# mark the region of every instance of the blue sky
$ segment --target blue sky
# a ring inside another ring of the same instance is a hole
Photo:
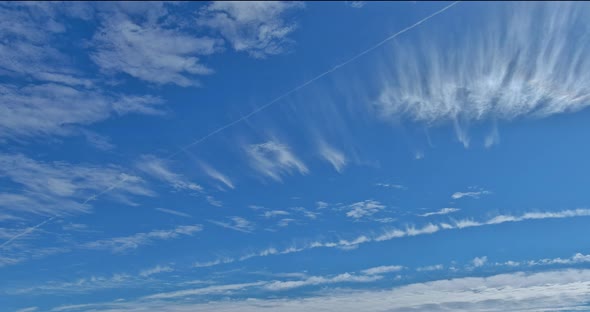
[[[585,3],[322,2],[210,3],[0,3],[0,311],[317,311],[590,311],[590,248],[586,241],[589,219],[590,148],[587,144],[590,113],[589,6]]]

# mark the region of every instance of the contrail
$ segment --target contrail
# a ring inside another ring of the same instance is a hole
[[[444,12],[459,3],[461,1],[456,1],[433,13],[411,25],[387,37],[381,41],[343,62],[295,87],[267,103],[256,108],[249,113],[229,123],[218,128],[198,139],[182,147],[177,151],[169,155],[166,159],[170,159],[181,153],[185,152],[190,148],[229,128],[230,128],[241,122],[246,120],[264,110],[272,106],[281,100],[298,91],[315,82],[323,77],[336,71],[342,67],[347,65],[378,48],[402,34],[409,31],[436,16]],[[5,246],[16,239],[31,232],[57,217],[54,216],[32,227],[30,227],[1,244],[0,248]],[[85,200],[83,204],[98,197],[103,194],[116,188],[117,185],[110,187],[99,193],[92,196]]]
[[[391,35],[374,45],[347,60],[320,74],[279,96],[267,103],[256,108],[249,113],[215,130],[183,147],[176,152],[168,156],[166,159],[170,159],[192,147],[204,141],[218,133],[248,119],[254,115],[272,106],[281,100],[313,83],[318,80],[327,75],[334,72],[340,68],[347,65],[352,62],[378,48],[388,42],[394,39],[400,35],[416,27],[434,17],[444,12],[459,3],[461,1],[456,1],[452,3],[411,25]]]

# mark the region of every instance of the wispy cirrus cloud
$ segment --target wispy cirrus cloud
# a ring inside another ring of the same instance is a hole
[[[241,232],[248,233],[252,232],[255,229],[255,225],[251,222],[246,219],[241,217],[233,216],[234,217],[229,217],[230,222],[217,221],[213,220],[208,220],[210,223],[226,228],[234,230]]]
[[[340,151],[330,146],[326,143],[323,142],[319,144],[319,152],[323,159],[330,163],[338,173],[341,173],[345,166],[347,165],[348,161],[345,155]]]
[[[381,242],[408,237],[433,234],[447,230],[459,230],[467,228],[489,226],[512,222],[520,222],[530,220],[561,219],[566,218],[586,217],[590,216],[590,209],[577,209],[573,210],[565,210],[553,212],[531,212],[516,216],[510,215],[500,215],[481,221],[476,221],[469,219],[454,220],[450,222],[429,223],[419,227],[413,226],[408,226],[404,229],[389,228],[378,233],[362,234],[353,239],[341,239],[334,241],[315,241],[302,245],[296,245],[283,249],[269,248],[256,252],[252,252],[235,259],[232,258],[231,262],[238,261],[244,261],[253,258],[296,253],[312,249],[321,248],[331,248],[348,249],[355,248],[363,244]]]
[[[190,237],[199,232],[202,231],[202,226],[197,224],[198,225],[184,225],[168,230],[156,230],[148,232],[137,233],[129,236],[124,236],[98,240],[82,244],[80,247],[85,249],[100,250],[108,250],[114,253],[118,253],[139,248],[140,246],[152,244],[154,241],[175,239],[184,236]]]
[[[138,274],[143,277],[148,277],[156,274],[172,272],[175,270],[172,267],[168,266],[163,266],[157,265],[157,266],[147,269],[143,270]]]
[[[174,188],[178,190],[185,190],[201,192],[204,189],[199,185],[190,181],[180,174],[174,172],[170,169],[167,161],[152,155],[143,155],[137,163],[137,167],[142,171],[157,179],[161,180],[170,184]]]
[[[453,199],[459,199],[467,197],[470,197],[476,199],[480,198],[483,195],[487,195],[491,194],[491,192],[486,190],[476,190],[476,191],[456,192],[451,195],[452,200]]]
[[[90,203],[94,195],[108,189],[112,189],[106,196],[112,199],[128,203],[136,196],[154,196],[153,192],[140,177],[125,173],[123,169],[113,165],[104,165],[72,164],[64,162],[45,162],[32,159],[20,154],[0,154],[0,176],[8,179],[20,187],[20,192],[0,192],[0,207],[19,213],[30,213],[51,216],[57,216],[79,212],[87,212],[91,208]]]
[[[299,160],[287,145],[272,140],[259,144],[246,145],[245,150],[250,161],[251,166],[262,175],[266,176],[278,181],[281,181],[283,175],[290,174],[294,171],[296,171],[304,175],[308,173],[309,171],[306,165],[300,160]]]
[[[165,213],[178,216],[190,218],[192,216],[186,213],[175,210],[164,208],[155,208],[155,210]]]
[[[235,186],[231,179],[214,168],[206,164],[201,162],[201,166],[205,173],[210,177],[220,182],[231,189],[235,189]]]
[[[126,311],[220,311],[273,311],[334,310],[336,306],[339,311],[400,311],[415,310],[444,311],[462,309],[470,311],[505,311],[506,307],[515,310],[579,310],[587,306],[590,296],[587,291],[590,286],[590,270],[564,270],[529,273],[520,272],[499,274],[486,277],[465,277],[416,283],[394,288],[357,291],[344,290],[332,291],[324,291],[316,296],[290,299],[258,299],[211,301],[204,303],[187,300],[164,300],[216,294],[230,294],[260,288],[267,288],[280,290],[322,283],[326,284],[337,279],[344,282],[362,278],[351,274],[343,274],[333,277],[319,277],[296,281],[281,281],[276,284],[261,282],[219,285],[154,294],[132,301],[100,303],[75,306],[56,307],[53,311],[80,311],[91,308],[96,312],[105,311],[113,312]]]
[[[457,208],[443,208],[439,210],[434,212],[430,212],[422,214],[417,215],[419,216],[424,217],[427,217],[435,215],[444,215],[459,211],[461,210]]]
[[[576,32],[590,16],[583,4],[569,3],[565,5],[554,3],[523,4],[502,6],[478,15],[476,32],[462,32],[458,38],[454,29],[445,28],[445,37],[435,31],[426,37],[423,44],[398,44],[386,70],[383,86],[374,107],[378,116],[387,120],[404,118],[427,124],[451,123],[455,127],[458,138],[465,146],[469,145],[468,125],[473,122],[502,120],[509,121],[519,118],[530,117],[542,118],[556,114],[576,111],[588,106],[590,95],[589,73],[590,63],[584,56],[590,52],[590,47],[584,43],[583,34]],[[486,145],[490,146],[499,139],[497,135],[487,140]],[[464,30],[465,23],[454,25]]]
[[[367,269],[360,271],[364,274],[369,275],[375,275],[396,272],[403,270],[404,268],[403,266],[395,265],[390,265],[388,266],[383,266],[375,267]]]

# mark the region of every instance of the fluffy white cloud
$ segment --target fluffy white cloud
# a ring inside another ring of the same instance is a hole
[[[234,50],[246,52],[253,57],[259,58],[282,53],[294,42],[287,37],[295,28],[295,23],[287,22],[286,18],[291,11],[301,8],[305,5],[300,2],[274,1],[255,1],[249,2],[225,1],[223,2],[214,2],[204,7],[199,13],[197,24],[211,28],[219,32],[231,45]]]
[[[214,53],[221,42],[217,39],[206,37],[198,37],[173,29],[168,29],[151,23],[146,25],[136,24],[127,17],[120,15],[116,15],[104,22],[103,27],[97,31],[93,41],[96,50],[91,55],[92,60],[105,72],[121,72],[142,80],[158,84],[176,84],[182,86],[196,85],[195,76],[209,74],[213,71],[199,61],[198,55],[205,55]]]
[[[487,262],[487,256],[482,256],[484,257],[475,257],[472,261],[473,266],[476,267],[480,267],[486,264]]]
[[[349,211],[345,214],[349,217],[356,219],[360,219],[364,217],[370,216],[385,208],[386,207],[379,202],[374,200],[365,200],[365,201],[354,203],[347,206],[346,207]]]

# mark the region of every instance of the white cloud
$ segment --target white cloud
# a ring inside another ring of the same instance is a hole
[[[452,198],[455,199],[460,199],[466,197],[470,197],[476,199],[477,199],[482,195],[488,195],[492,193],[489,191],[483,190],[481,191],[476,191],[460,192],[456,192],[451,195]]]
[[[346,1],[346,4],[351,7],[357,9],[359,9],[365,6],[366,5],[366,1]]]
[[[201,191],[204,189],[199,185],[189,181],[181,175],[173,172],[169,167],[166,161],[162,159],[156,157],[152,155],[143,155],[137,165],[140,170],[160,180],[167,182],[176,189],[181,190]]]
[[[199,56],[212,54],[218,50],[222,40],[208,37],[197,37],[185,32],[177,27],[172,27],[149,20],[143,23],[137,23],[133,21],[132,17],[119,11],[107,14],[100,29],[95,34],[92,44],[95,49],[90,58],[106,73],[125,73],[135,78],[157,84],[175,84],[186,87],[198,84],[195,78],[199,75],[212,74],[212,70],[200,62]],[[162,12],[161,18],[165,18],[164,12]]]
[[[291,208],[291,210],[302,213],[304,216],[310,219],[316,219],[319,214],[319,213],[308,210],[302,207],[293,207],[295,208]]]
[[[381,183],[376,183],[375,185],[380,187],[387,188],[391,188],[396,189],[405,190],[408,188],[403,185],[399,184]]]
[[[465,128],[472,122],[481,121],[511,120],[524,117],[544,117],[556,114],[576,111],[588,106],[590,102],[590,61],[585,57],[590,51],[578,29],[590,18],[589,11],[579,4],[538,3],[534,5],[516,3],[480,13],[467,26],[478,31],[465,33],[449,28],[441,30],[450,36],[440,36],[434,32],[419,44],[401,43],[392,48],[396,52],[385,54],[394,58],[388,61],[382,90],[376,104],[377,114],[384,119],[397,119],[404,117],[429,124],[447,122],[455,125],[458,138],[467,146],[469,137]],[[485,145],[492,146],[496,138],[493,134]],[[457,24],[462,30],[466,24]]]
[[[324,209],[328,207],[329,205],[328,203],[321,201],[317,201],[316,204],[317,209]]]
[[[20,309],[16,311],[14,312],[33,312],[38,310],[38,307],[30,307],[26,308]]]
[[[494,275],[487,277],[467,277],[411,284],[391,289],[385,289],[354,291],[340,289],[332,291],[325,291],[301,298],[273,299],[224,300],[201,303],[182,300],[160,300],[211,294],[229,294],[233,292],[262,287],[268,290],[280,290],[329,282],[330,278],[321,277],[300,281],[269,283],[261,282],[211,286],[203,288],[156,294],[135,301],[115,302],[103,304],[58,307],[52,311],[76,311],[85,310],[117,312],[121,311],[167,311],[171,312],[192,311],[276,311],[280,312],[311,311],[450,311],[537,311],[579,310],[587,305],[590,295],[587,291],[590,287],[590,270],[563,270],[541,272],[529,274],[521,272]],[[332,278],[344,282],[362,277],[349,274],[342,274]]]
[[[244,290],[253,287],[261,285],[264,282],[255,282],[253,283],[230,284],[226,285],[215,285],[202,288],[185,290],[163,293],[156,294],[144,297],[144,299],[165,299],[180,298],[184,297],[200,295],[221,294],[228,294],[232,292]]]
[[[142,270],[139,274],[140,276],[145,277],[149,277],[149,276],[161,273],[165,273],[174,271],[174,269],[172,267],[168,266],[162,266],[158,265],[154,267],[144,270]]]
[[[487,256],[482,256],[484,257],[475,257],[472,261],[473,266],[476,267],[480,267],[486,264],[487,262]]]
[[[191,217],[191,215],[178,211],[170,209],[162,208],[155,208],[155,210],[166,213],[178,216],[185,217]]]
[[[590,255],[585,255],[581,253],[577,253],[569,258],[549,258],[537,260],[521,261],[513,261],[511,260],[500,263],[495,263],[495,265],[500,266],[508,266],[512,267],[521,266],[534,267],[532,266],[555,265],[568,265],[586,263],[590,263]]]
[[[86,243],[80,246],[81,248],[97,250],[109,250],[115,253],[122,252],[132,249],[136,249],[143,245],[147,245],[159,240],[168,240],[178,238],[184,236],[192,236],[196,233],[202,231],[202,225],[182,225],[170,230],[156,230],[149,232],[132,234],[134,235],[104,239]]]
[[[416,268],[416,271],[420,272],[429,271],[436,271],[441,270],[445,267],[441,264],[436,264],[438,265],[433,265],[421,267]]]
[[[287,36],[295,30],[295,24],[286,21],[287,14],[304,6],[302,2],[272,1],[241,2],[235,1],[228,1],[224,2],[214,2],[202,8],[197,19],[197,24],[209,27],[219,32],[231,45],[234,50],[246,52],[252,57],[260,58],[285,52],[294,43]]]
[[[228,218],[232,221],[230,222],[223,222],[219,221],[209,220],[210,223],[226,228],[246,233],[248,233],[252,232],[255,228],[254,224],[253,224],[249,221],[248,220],[241,217],[233,216],[235,217],[230,217]]]
[[[426,217],[434,215],[443,215],[459,211],[461,209],[455,208],[443,208],[439,210],[440,211],[425,213],[426,214],[421,214],[418,216],[425,217]]]
[[[295,219],[289,218],[283,218],[277,222],[277,226],[282,227],[286,227],[291,223],[296,221]]]
[[[30,213],[51,216],[59,216],[79,212],[87,212],[91,207],[89,203],[97,194],[101,193],[113,199],[125,202],[129,202],[128,196],[153,196],[153,192],[149,190],[141,178],[124,173],[123,169],[110,165],[95,166],[91,165],[75,165],[63,162],[45,162],[37,161],[20,154],[0,154],[0,177],[5,177],[19,185],[20,191],[16,193],[0,193],[0,207],[19,213]]]
[[[235,187],[233,182],[229,178],[212,167],[201,162],[201,166],[205,173],[211,177],[212,178],[222,183],[226,186],[232,189],[236,188]]]
[[[222,207],[223,205],[224,204],[220,201],[216,199],[212,196],[211,195],[207,195],[206,198],[207,202],[211,205],[217,207]]]
[[[252,167],[260,173],[280,182],[282,175],[289,174],[295,170],[302,174],[307,174],[309,171],[305,164],[301,161],[293,154],[288,146],[274,141],[270,141],[260,144],[254,144],[246,146],[246,152],[249,157]]]
[[[54,135],[70,135],[77,132],[75,126],[82,126],[98,122],[109,118],[113,115],[122,115],[130,113],[151,114],[161,114],[160,105],[164,102],[158,98],[150,96],[118,96],[106,95],[97,91],[80,89],[68,86],[46,83],[47,84],[27,85],[22,87],[0,83],[0,137],[15,138]]]
[[[280,210],[273,210],[269,211],[266,211],[261,215],[266,218],[270,218],[274,217],[279,216],[289,215],[290,213],[286,211]]]
[[[338,173],[341,173],[343,169],[347,164],[347,160],[345,155],[340,151],[330,146],[325,143],[321,143],[319,146],[319,152],[322,157],[331,164]]]
[[[335,241],[316,241],[305,244],[301,246],[292,246],[281,250],[274,248],[265,249],[259,252],[253,252],[238,258],[240,262],[251,258],[294,253],[317,248],[335,248],[346,249],[355,248],[362,244],[386,241],[406,237],[433,234],[443,230],[458,230],[470,227],[478,227],[502,224],[508,222],[520,222],[528,220],[553,219],[581,217],[585,217],[590,216],[590,209],[576,209],[574,210],[566,210],[555,212],[544,212],[526,213],[519,216],[501,215],[482,221],[465,220],[458,220],[451,223],[444,222],[438,223],[429,223],[421,227],[409,226],[404,229],[388,229],[376,234],[364,234],[350,240],[342,239]]]
[[[359,275],[355,275],[347,273],[343,273],[332,277],[314,276],[309,277],[303,280],[285,281],[279,281],[271,282],[263,286],[265,289],[275,291],[282,291],[302,287],[314,285],[318,285],[338,283],[349,283],[353,282],[355,283],[372,282],[380,279],[383,277],[376,275],[367,276]]]
[[[392,265],[388,266],[380,266],[367,269],[360,271],[364,274],[369,275],[378,275],[388,273],[401,271],[401,270],[405,268],[403,266],[395,265]]]
[[[385,208],[386,207],[379,202],[374,200],[365,200],[365,201],[354,203],[347,206],[345,208],[350,210],[345,214],[349,217],[356,219],[360,219],[364,217],[370,216]]]

